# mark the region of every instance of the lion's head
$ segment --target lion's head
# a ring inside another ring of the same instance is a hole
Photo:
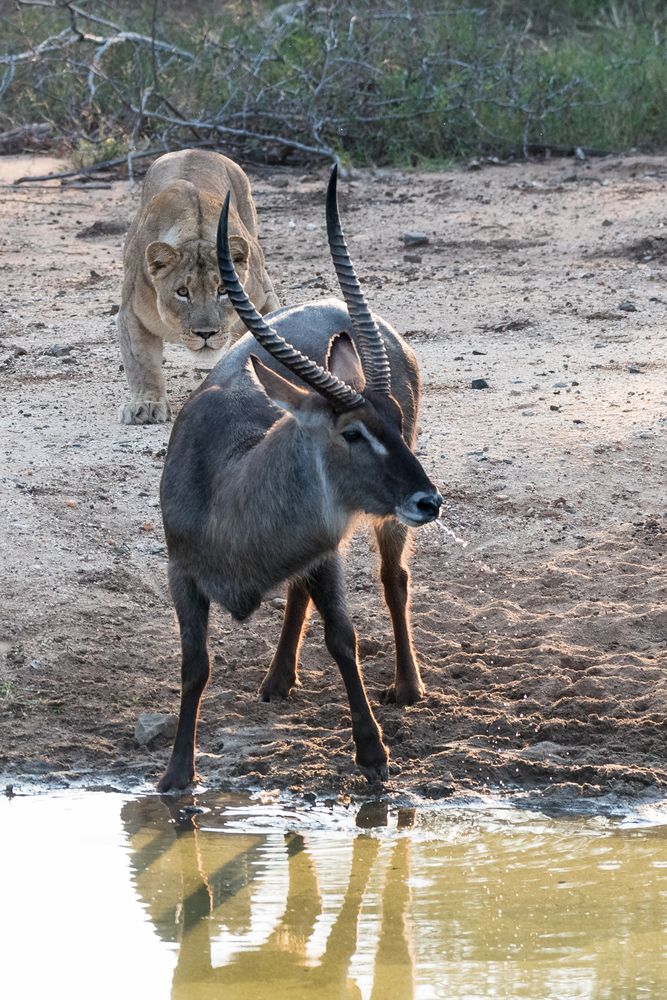
[[[215,350],[230,346],[235,338],[231,331],[238,319],[221,283],[215,248],[211,243],[201,240],[192,240],[176,246],[166,242],[152,242],[145,249],[147,270],[156,293],[157,307],[162,322],[179,337],[183,344],[193,351],[198,351],[206,347]],[[250,247],[243,236],[230,236],[230,244],[236,269],[242,282],[247,276]]]

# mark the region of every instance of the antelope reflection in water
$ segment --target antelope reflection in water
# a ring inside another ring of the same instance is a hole
[[[352,840],[348,879],[344,860],[331,853],[331,839],[327,839],[327,857],[301,834],[251,834],[225,833],[226,817],[214,819],[219,829],[200,829],[201,818],[183,809],[183,799],[170,803],[152,800],[133,800],[124,806],[122,815],[131,848],[131,862],[137,892],[160,937],[179,946],[172,988],[172,1000],[198,1000],[223,993],[227,997],[277,1000],[280,996],[384,1000],[393,997],[409,1000],[414,996],[414,966],[408,917],[411,843],[406,836],[387,843],[361,832]],[[361,829],[387,822],[386,808],[364,807],[357,814],[357,824]],[[363,990],[351,972],[353,956],[360,956],[354,964],[363,970]],[[412,825],[413,811],[401,810],[398,827]],[[376,939],[368,935],[376,915],[380,923]],[[361,923],[365,930],[358,949]],[[340,840],[341,849],[350,842]]]

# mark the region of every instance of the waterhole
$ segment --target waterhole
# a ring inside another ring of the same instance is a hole
[[[283,802],[199,796],[174,800],[83,792],[79,795],[19,797],[0,801],[2,857],[1,966],[2,995],[28,999],[52,996],[162,1000],[341,998],[361,1000],[524,998],[531,1000],[617,1000],[667,996],[667,826],[662,813],[626,820],[548,817],[495,806],[414,810],[383,805],[291,807]]]

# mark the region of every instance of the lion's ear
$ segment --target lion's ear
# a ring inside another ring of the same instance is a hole
[[[153,277],[159,273],[166,274],[173,268],[180,259],[180,254],[174,247],[167,243],[155,241],[149,244],[146,248],[145,255],[149,272]]]
[[[235,265],[246,264],[249,258],[250,250],[248,242],[244,237],[236,235],[230,235],[229,242],[232,259]]]

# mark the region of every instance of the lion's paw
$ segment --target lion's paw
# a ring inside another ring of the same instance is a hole
[[[131,401],[121,405],[119,413],[119,419],[122,424],[128,424],[139,425],[165,422],[171,419],[171,413],[169,405],[166,399],[154,400],[144,399]]]

